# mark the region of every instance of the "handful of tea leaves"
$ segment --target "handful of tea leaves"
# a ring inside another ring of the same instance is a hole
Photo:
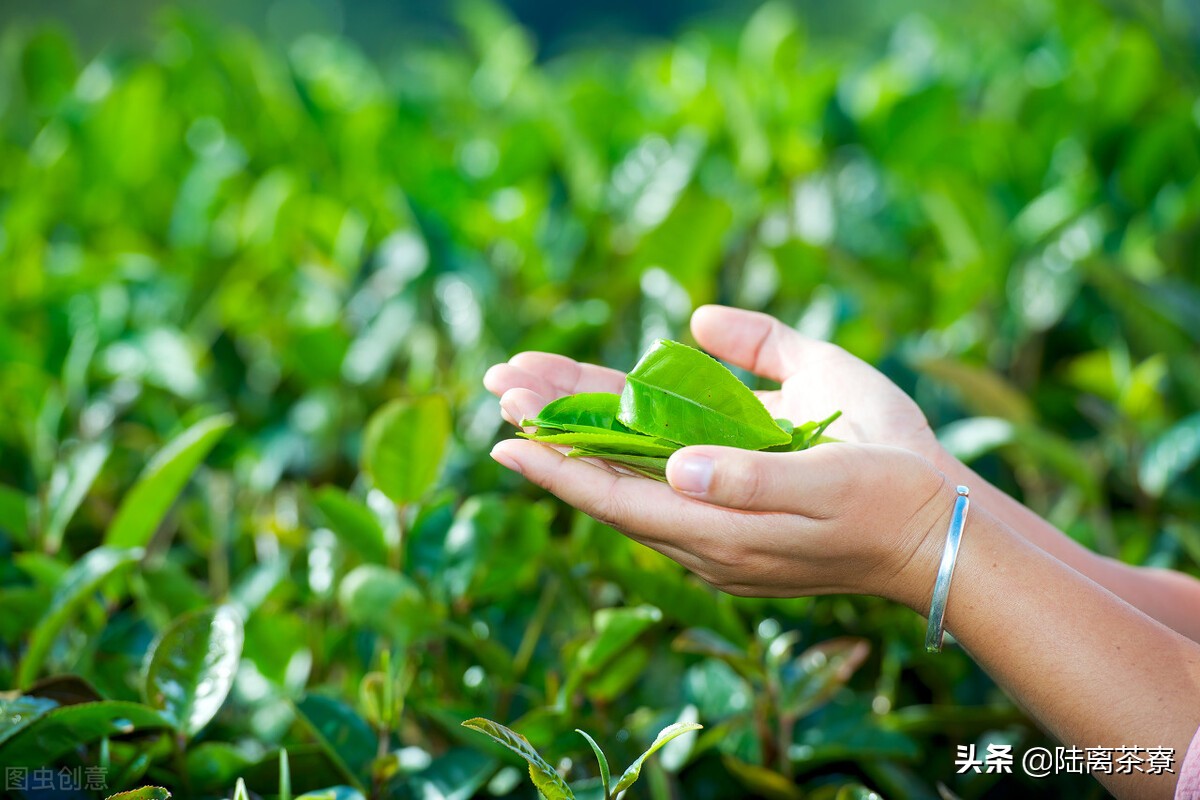
[[[600,458],[659,481],[665,481],[666,463],[672,452],[688,445],[713,444],[753,450],[786,451],[801,450],[830,439],[822,433],[842,412],[798,426],[787,420],[773,418],[756,395],[719,362],[703,352],[671,340],[658,340],[642,357],[628,375],[623,393],[584,393],[566,396],[547,404],[534,418],[521,421],[523,427],[536,427],[536,432],[517,434],[534,441],[571,448],[567,456]]]

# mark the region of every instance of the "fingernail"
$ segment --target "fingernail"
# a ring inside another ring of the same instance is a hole
[[[688,455],[675,457],[670,472],[670,483],[676,490],[691,494],[703,494],[707,492],[712,482],[714,463],[712,458],[700,455]]]
[[[513,471],[518,474],[522,474],[522,470],[518,462],[509,455],[499,451],[499,447],[495,447],[490,454],[495,461],[508,469]]]

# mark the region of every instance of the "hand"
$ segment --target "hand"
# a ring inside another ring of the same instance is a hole
[[[825,417],[839,409],[844,413],[828,430],[829,435],[844,441],[894,445],[917,453],[936,463],[943,463],[944,453],[917,404],[877,370],[835,345],[807,338],[766,314],[719,306],[704,306],[693,312],[691,330],[698,343],[709,353],[763,377],[780,382],[781,389],[757,393],[774,416],[800,423]],[[560,355],[528,351],[490,369],[484,379],[485,386],[500,397],[504,416],[514,424],[537,413],[545,404],[564,395],[582,392],[621,392],[625,375],[616,370],[580,363]]]
[[[929,532],[945,529],[954,493],[942,474],[923,458],[899,448],[842,443],[828,444],[796,453],[767,453],[712,446],[686,447],[671,455],[666,472],[671,485],[611,472],[586,460],[567,457],[555,449],[526,439],[500,441],[492,451],[493,458],[592,516],[682,564],[713,586],[735,595],[787,597],[836,593],[876,594],[901,602],[925,614],[940,548],[940,537]]]

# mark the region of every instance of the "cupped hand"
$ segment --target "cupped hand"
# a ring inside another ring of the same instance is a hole
[[[884,444],[905,448],[939,463],[943,453],[922,412],[911,398],[877,370],[836,345],[808,338],[766,314],[713,305],[698,308],[691,318],[691,330],[699,345],[710,354],[760,376],[780,382],[780,389],[757,393],[774,416],[800,423],[825,417],[839,409],[844,413],[828,430],[828,435],[849,442]],[[617,370],[577,362],[565,356],[527,351],[491,368],[483,379],[486,387],[501,398],[502,412],[513,425],[533,416],[547,403],[564,395],[582,392],[621,392],[626,376]]]
[[[954,494],[944,476],[928,461],[902,448],[844,443],[827,444],[803,452],[767,453],[712,446],[685,447],[671,456],[667,469],[669,484],[614,473],[584,459],[569,458],[554,448],[528,440],[510,439],[495,445],[493,458],[581,510],[684,565],[714,587],[737,595],[786,597],[836,593],[878,594],[925,613],[937,557],[935,529],[944,528]]]

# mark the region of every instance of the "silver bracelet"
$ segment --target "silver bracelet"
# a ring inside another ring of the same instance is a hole
[[[959,485],[957,489],[957,495],[947,535],[945,547],[933,590],[925,642],[926,651],[930,653],[939,653],[942,648],[944,633],[944,618],[949,590],[965,524],[967,511],[969,506],[969,487]]]

